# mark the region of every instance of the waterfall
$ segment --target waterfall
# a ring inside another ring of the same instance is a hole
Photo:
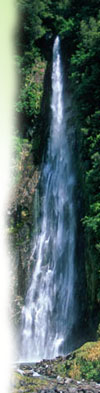
[[[37,361],[46,358],[53,358],[58,355],[66,353],[69,349],[69,338],[73,329],[75,318],[75,307],[74,284],[75,266],[74,262],[75,248],[75,231],[76,227],[74,207],[74,191],[75,177],[72,165],[72,158],[71,145],[69,135],[72,130],[68,130],[69,108],[69,101],[64,106],[64,86],[60,50],[60,41],[58,36],[54,41],[53,54],[52,77],[51,124],[46,161],[44,164],[42,179],[44,193],[43,200],[41,226],[41,230],[34,244],[33,253],[35,255],[36,263],[33,273],[31,284],[27,292],[25,305],[22,311],[22,351],[21,355],[23,360],[28,361]]]

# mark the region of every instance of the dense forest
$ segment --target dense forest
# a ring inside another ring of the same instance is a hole
[[[17,0],[16,5],[19,18],[19,25],[16,34],[16,47],[15,64],[19,82],[19,86],[17,91],[15,107],[17,119],[17,129],[13,136],[14,156],[13,164],[14,168],[13,180],[15,192],[10,205],[9,226],[8,234],[11,240],[12,250],[12,261],[15,257],[15,264],[13,268],[14,294],[12,298],[13,306],[13,318],[15,325],[18,325],[20,318],[20,313],[27,286],[28,272],[31,268],[31,260],[29,256],[32,239],[32,230],[34,233],[34,211],[32,216],[34,194],[40,174],[42,160],[46,147],[48,135],[48,127],[50,114],[48,110],[51,92],[50,79],[53,41],[56,35],[60,35],[64,68],[66,76],[71,93],[74,112],[73,122],[76,134],[77,170],[77,185],[81,201],[81,212],[80,221],[81,233],[84,239],[84,261],[86,276],[87,306],[87,319],[91,326],[95,326],[93,336],[96,335],[96,328],[99,335],[100,311],[100,153],[99,149],[100,145],[100,110],[99,106],[100,90],[100,13],[99,8],[100,4],[100,0],[76,0],[36,0]],[[18,277],[15,283],[16,272]]]

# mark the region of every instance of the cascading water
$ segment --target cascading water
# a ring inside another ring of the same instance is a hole
[[[69,336],[73,327],[75,318],[74,303],[74,265],[75,243],[75,218],[73,197],[75,180],[74,172],[72,166],[70,140],[67,130],[67,122],[69,115],[69,110],[65,113],[63,93],[63,83],[60,50],[60,41],[58,36],[54,42],[53,53],[52,86],[52,94],[51,111],[52,115],[46,163],[44,164],[43,175],[43,187],[44,191],[42,217],[41,230],[40,234],[36,240],[34,248],[35,257],[37,262],[33,274],[31,284],[27,293],[25,305],[22,312],[22,359],[26,361],[36,361],[45,358],[53,358],[58,355],[66,353],[69,348],[68,346]]]

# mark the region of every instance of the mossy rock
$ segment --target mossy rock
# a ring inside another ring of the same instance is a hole
[[[31,393],[35,392],[36,393],[46,389],[51,388],[55,385],[54,384],[53,382],[48,380],[46,377],[42,378],[39,377],[27,376],[27,373],[26,375],[22,375],[17,372],[15,372],[12,377],[11,384],[13,389],[13,393]]]
[[[84,379],[89,380],[93,380],[99,382],[100,382],[100,341],[96,341],[98,342],[93,342],[85,343],[82,347],[77,350],[73,352],[73,357],[69,357],[65,364],[66,370],[67,375],[72,378],[80,380],[84,378]]]

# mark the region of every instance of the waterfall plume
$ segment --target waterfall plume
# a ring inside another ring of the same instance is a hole
[[[51,119],[50,132],[46,160],[43,167],[42,179],[44,192],[43,199],[41,229],[40,233],[36,238],[35,246],[34,247],[35,251],[36,265],[33,271],[31,283],[26,295],[25,304],[22,311],[22,347],[21,356],[24,361],[37,361],[46,358],[53,358],[58,355],[67,353],[70,349],[69,342],[69,338],[71,334],[75,320],[75,298],[74,293],[75,261],[75,235],[76,223],[74,207],[74,194],[75,176],[72,163],[72,157],[68,127],[69,109],[69,103],[64,106],[64,87],[60,48],[60,40],[58,36],[54,41],[53,52],[52,77]]]

